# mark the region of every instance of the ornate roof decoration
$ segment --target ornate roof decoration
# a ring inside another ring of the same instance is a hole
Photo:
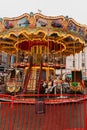
[[[74,53],[74,51],[77,53],[79,53],[85,46],[87,39],[87,27],[78,23],[73,19],[66,16],[67,17],[61,16],[53,17],[49,16],[45,16],[41,14],[36,13],[34,15],[32,11],[30,14],[26,14],[26,13],[18,17],[10,18],[5,17],[4,19],[0,18],[0,50],[3,50],[7,52],[11,51],[12,55],[17,50],[15,49],[20,48],[22,51],[24,46],[26,46],[25,49],[27,48],[31,49],[31,47],[37,44],[38,46],[38,44],[47,46],[47,45],[49,41],[50,48],[49,46],[50,51],[54,50],[55,47],[55,53],[62,51],[64,55],[69,55]],[[23,47],[21,47],[22,44],[20,43],[23,43]],[[59,47],[60,45],[61,47],[61,48]]]

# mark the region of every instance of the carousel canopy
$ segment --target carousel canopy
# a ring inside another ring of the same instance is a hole
[[[24,51],[31,51],[32,46],[40,45],[45,46],[49,46],[49,52],[52,52],[57,53],[61,51],[66,56],[71,54],[78,53],[82,50],[84,49],[87,39],[87,27],[78,23],[74,20],[71,18],[66,17],[62,16],[54,17],[45,16],[41,14],[33,14],[32,12],[29,14],[24,14],[18,17],[12,18],[6,18],[6,17],[0,20],[0,50],[11,54],[15,54],[18,49]]]

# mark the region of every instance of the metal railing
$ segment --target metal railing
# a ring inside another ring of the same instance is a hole
[[[55,95],[57,96],[51,95],[43,95],[39,95],[40,98],[37,97],[39,96],[35,94],[31,95],[32,94],[24,95],[25,94],[21,95],[11,96],[1,94],[0,97],[0,130],[87,130],[87,102],[86,100],[87,96],[81,95],[74,97],[76,95],[63,95],[63,97],[60,97],[60,95]]]

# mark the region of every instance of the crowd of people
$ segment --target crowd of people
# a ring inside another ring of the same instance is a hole
[[[50,77],[49,76],[48,81],[44,80],[43,82],[42,80],[40,92],[41,94],[45,94],[49,93],[50,94],[54,94],[61,93],[62,90],[62,93],[68,93],[69,86],[70,80],[69,76],[68,78],[67,76],[65,80],[63,80],[61,76],[57,77],[59,76],[53,76],[52,78]]]

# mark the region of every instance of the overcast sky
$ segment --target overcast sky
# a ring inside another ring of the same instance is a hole
[[[31,13],[29,12],[37,13],[39,9],[40,11],[41,9],[41,13],[44,15],[51,16],[61,16],[59,15],[67,16],[67,15],[71,18],[75,19],[78,23],[85,24],[87,25],[87,0],[1,0],[0,3],[0,18],[7,17],[14,17],[19,16],[25,13]]]

